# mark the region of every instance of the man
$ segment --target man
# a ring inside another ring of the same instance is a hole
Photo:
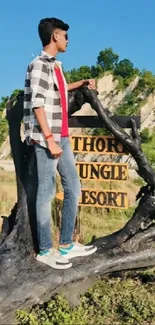
[[[68,44],[68,33],[69,26],[59,19],[53,18],[45,18],[40,21],[38,28],[39,34],[43,47],[41,55],[36,57],[28,66],[25,83],[24,100],[24,120],[26,140],[28,145],[34,145],[37,163],[38,183],[38,187],[36,205],[39,252],[36,257],[37,260],[46,264],[56,269],[66,269],[73,266],[69,259],[78,256],[86,256],[96,252],[96,247],[92,246],[85,246],[78,243],[73,243],[72,239],[77,211],[79,197],[81,188],[75,165],[73,153],[71,149],[68,134],[68,118],[67,114],[68,106],[67,91],[78,88],[87,83],[90,88],[94,88],[94,80],[83,80],[67,85],[63,73],[61,63],[55,59],[58,52],[65,52]],[[51,201],[55,195],[55,187],[56,169],[59,172],[64,190],[64,198],[62,212],[62,222],[60,236],[60,243],[59,250],[55,250],[52,246],[50,225],[51,215]]]

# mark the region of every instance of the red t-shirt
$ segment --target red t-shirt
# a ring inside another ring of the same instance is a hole
[[[65,91],[65,87],[63,78],[62,73],[60,69],[61,68],[56,67],[54,68],[58,83],[60,93],[60,97],[62,109],[62,123],[61,136],[64,137],[68,136],[68,121],[67,104],[66,95]]]

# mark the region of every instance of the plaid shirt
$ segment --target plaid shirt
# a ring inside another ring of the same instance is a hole
[[[46,52],[42,51],[40,56],[38,56],[28,65],[25,82],[24,96],[24,100],[23,119],[25,131],[26,141],[28,145],[31,145],[32,139],[44,147],[47,147],[47,143],[41,130],[41,128],[36,118],[33,108],[38,107],[44,107],[48,125],[49,125],[55,141],[58,143],[60,142],[62,122],[62,110],[60,102],[60,95],[58,87],[57,79],[54,70],[54,65],[57,64],[62,71],[61,61],[56,61],[54,57],[49,56]],[[68,104],[68,96],[66,80],[63,75],[64,80],[67,102]]]

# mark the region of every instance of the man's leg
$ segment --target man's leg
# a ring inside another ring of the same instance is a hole
[[[37,221],[37,225],[38,237],[39,247],[40,251],[51,248],[52,247],[51,230],[51,201],[55,195],[55,186],[56,170],[58,161],[57,159],[53,159],[49,151],[45,148],[37,144],[34,145],[36,154],[37,168],[38,185],[37,194],[36,207]]]
[[[73,235],[78,206],[78,203],[81,191],[81,186],[79,178],[77,172],[73,153],[71,147],[70,143],[69,138],[65,137],[61,139],[61,145],[63,152],[59,159],[57,168],[61,177],[62,184],[64,191],[64,198],[62,212],[62,221],[60,235],[60,250],[61,254],[65,256],[69,259],[78,256],[86,256],[91,254],[95,252],[97,248],[93,246],[86,246],[75,243],[73,243]]]
[[[36,144],[34,145],[35,149],[37,165],[38,185],[36,205],[37,225],[39,248],[40,251],[36,257],[37,261],[44,263],[55,269],[65,269],[69,268],[73,265],[57,251],[52,247],[51,230],[51,201],[55,195],[55,186],[56,170],[58,161],[57,159],[53,159],[48,149],[42,147]]]
[[[59,159],[57,168],[59,173],[61,177],[62,184],[64,191],[64,198],[62,210],[62,222],[60,236],[60,244],[68,244],[72,243],[72,238],[74,230],[76,215],[77,215],[78,203],[80,195],[81,190],[81,186],[79,178],[76,169],[75,162],[72,150],[71,149],[70,142],[68,137],[65,137],[61,139],[61,147],[63,150],[63,152]]]

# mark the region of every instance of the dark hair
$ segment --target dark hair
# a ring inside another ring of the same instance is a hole
[[[39,37],[40,37],[43,47],[49,44],[51,39],[51,36],[56,28],[66,31],[69,29],[69,25],[63,22],[63,21],[56,18],[46,18],[41,20],[38,26]]]

